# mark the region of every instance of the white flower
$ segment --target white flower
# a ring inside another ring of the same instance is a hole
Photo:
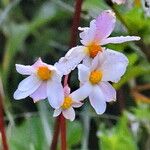
[[[112,0],[112,2],[118,4],[118,5],[123,4],[127,1],[125,0]]]
[[[75,118],[75,112],[73,108],[77,108],[82,106],[84,104],[82,103],[81,102],[76,100],[72,98],[72,94],[70,94],[70,88],[67,86],[65,86],[64,89],[65,97],[63,103],[60,108],[54,110],[54,112],[53,116],[56,117],[60,115],[62,113],[65,118],[71,120],[69,121],[73,121]]]
[[[81,43],[84,45],[75,47],[68,51],[65,57],[61,58],[58,63],[55,64],[56,67],[64,73],[62,74],[68,74],[72,70],[83,60],[83,62],[84,64],[89,66],[90,65],[93,58],[99,53],[103,52],[105,48],[101,46],[111,43],[117,44],[115,43],[121,43],[129,41],[138,40],[140,39],[140,37],[134,36],[127,36],[113,37],[109,37],[113,30],[115,26],[116,18],[113,12],[109,10],[105,11],[103,11],[96,19],[92,20],[89,27],[81,28],[80,26],[79,28],[82,32],[80,33]]]
[[[23,99],[29,96],[34,99],[32,100],[35,102],[44,99],[48,98],[48,100],[50,104],[53,108],[57,108],[61,106],[63,102],[64,96],[63,88],[61,82],[61,78],[62,76],[56,67],[47,64],[42,62],[43,61],[39,58],[36,63],[31,66],[27,66],[16,64],[16,69],[18,72],[19,73],[23,75],[28,75],[30,76],[20,82],[17,89],[14,94],[14,99],[19,100],[19,99]]]
[[[100,54],[99,54],[93,59],[92,64],[90,68],[82,64],[78,65],[79,75],[79,79],[81,83],[81,87],[72,94],[72,98],[80,100],[89,97],[90,102],[97,114],[101,114],[105,112],[106,106],[106,102],[115,101],[116,99],[116,92],[115,90],[108,81],[114,82],[118,82],[123,74],[124,74],[127,66],[128,62],[127,58],[121,53],[110,50],[107,50]]]

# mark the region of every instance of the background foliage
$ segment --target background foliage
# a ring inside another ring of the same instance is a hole
[[[12,0],[0,0],[0,75],[2,79],[4,87],[5,101],[4,100],[7,126],[7,133],[10,150],[48,150],[52,137],[54,123],[54,119],[52,116],[53,111],[49,106],[47,101],[44,101],[34,104],[30,98],[20,101],[14,101],[12,94],[23,77],[15,72],[15,63],[26,64],[32,64],[39,56],[47,63],[53,64],[68,51],[70,38],[70,31],[73,13],[74,11],[74,0]],[[67,123],[68,129],[68,146],[70,150],[76,150],[80,149],[85,150],[89,149],[92,150],[127,150],[150,150],[150,111],[149,106],[150,100],[149,96],[150,82],[150,17],[146,11],[146,6],[142,0],[128,0],[126,4],[121,6],[110,6],[102,0],[85,0],[82,7],[81,26],[86,26],[92,18],[97,16],[103,9],[112,9],[116,12],[117,18],[117,24],[112,36],[127,35],[138,35],[142,38],[140,42],[134,43],[133,42],[117,45],[108,45],[108,48],[123,52],[128,58],[130,62],[126,73],[119,83],[113,85],[118,91],[118,98],[117,103],[109,104],[106,113],[101,116],[96,115],[91,107],[85,100],[85,105],[77,111],[77,116],[76,121]],[[75,70],[75,72],[73,72],[70,80],[70,84],[73,90],[77,89],[78,83]]]

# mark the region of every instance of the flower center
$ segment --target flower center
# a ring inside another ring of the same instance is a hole
[[[52,74],[51,70],[49,70],[47,66],[42,66],[38,68],[37,73],[38,77],[42,80],[47,80],[51,78]]]
[[[99,51],[102,51],[102,49],[100,45],[92,44],[89,46],[88,45],[89,53],[90,57],[93,58],[97,55]]]
[[[102,72],[98,70],[94,70],[96,71],[92,71],[90,75],[89,80],[93,85],[96,84],[97,84],[101,81],[102,77]]]
[[[62,109],[67,109],[71,107],[73,100],[72,102],[72,98],[68,97],[65,97],[64,100],[64,102],[62,106],[61,105]]]

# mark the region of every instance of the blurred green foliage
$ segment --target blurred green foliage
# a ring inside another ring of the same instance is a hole
[[[34,105],[30,98],[22,101],[14,101],[13,96],[12,96],[18,84],[23,78],[15,72],[15,63],[28,64],[32,64],[40,56],[45,62],[53,64],[68,51],[70,38],[70,31],[74,9],[74,1],[60,0],[0,0],[0,75],[3,80],[5,95],[5,109],[7,125],[7,133],[10,150],[48,150],[51,141],[54,125],[54,118],[52,118],[53,111],[45,100]],[[127,55],[130,62],[126,73],[122,78],[119,83],[113,85],[119,91],[123,91],[120,98],[118,93],[118,102],[114,105],[110,104],[105,114],[99,117],[95,113],[88,104],[81,108],[77,113],[77,119],[73,122],[68,122],[68,148],[74,150],[81,149],[85,150],[89,148],[91,150],[109,150],[107,149],[116,150],[149,150],[150,144],[150,113],[149,104],[135,103],[135,99],[132,95],[130,91],[137,86],[141,84],[144,85],[150,83],[150,26],[150,17],[146,16],[142,6],[138,7],[134,5],[134,0],[128,2],[126,5],[110,7],[102,0],[84,0],[81,18],[81,26],[87,26],[92,18],[98,15],[101,10],[108,9],[113,9],[117,14],[117,21],[115,29],[111,36],[129,35],[128,34],[141,36],[141,41],[136,43],[131,42],[129,43],[113,45],[111,44],[106,47],[122,52]],[[78,85],[76,71],[72,74],[71,81],[71,85],[72,89],[76,89]],[[125,114],[120,115],[120,111],[123,111],[120,105],[124,103]],[[141,93],[150,96],[149,91],[145,91]],[[80,44],[78,39],[78,45]],[[95,126],[92,126],[93,122]]]

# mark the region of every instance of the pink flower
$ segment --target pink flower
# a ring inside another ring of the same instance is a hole
[[[127,1],[125,0],[112,0],[112,2],[118,4],[118,5],[123,4]]]
[[[61,83],[61,79],[62,75],[60,73],[57,69],[57,68],[51,65],[49,65],[45,63],[39,58],[36,63],[31,66],[27,66],[16,64],[16,68],[17,72],[23,75],[29,75],[27,78],[20,82],[17,89],[14,94],[14,99],[18,100],[26,98],[28,96],[29,96],[34,99],[32,100],[35,102],[44,99],[48,98],[50,104],[53,108],[57,108],[61,106],[63,102],[64,96],[63,88]]]
[[[89,97],[90,102],[97,114],[101,114],[105,112],[106,106],[106,102],[115,101],[116,99],[116,91],[108,81],[114,82],[118,82],[123,74],[125,73],[126,68],[128,64],[128,59],[122,53],[113,51],[111,50],[107,50],[102,53],[100,55],[100,53],[93,59],[91,67],[88,67],[82,64],[78,65],[78,69],[79,73],[78,72],[78,77],[81,83],[81,87],[77,90],[73,92],[72,97],[73,99],[77,99],[79,100],[84,99],[87,97]]]
[[[77,108],[82,106],[84,104],[82,103],[81,102],[76,100],[72,98],[72,94],[70,94],[70,88],[67,86],[65,86],[64,89],[65,96],[62,106],[59,108],[54,110],[54,112],[53,116],[56,117],[60,115],[62,113],[65,118],[71,120],[69,121],[73,121],[75,118],[75,112],[73,108]]]
[[[80,33],[81,43],[84,45],[75,47],[68,51],[65,57],[61,58],[58,63],[55,64],[56,67],[64,73],[62,74],[67,74],[72,70],[74,70],[77,65],[83,60],[83,62],[84,64],[89,66],[90,65],[92,60],[98,53],[102,53],[105,49],[104,45],[111,43],[115,44],[129,41],[140,40],[140,37],[136,36],[127,36],[113,37],[109,37],[113,30],[115,26],[116,19],[115,15],[112,11],[109,10],[103,11],[96,19],[92,20],[89,27],[81,28],[80,26],[79,28],[82,32]]]

